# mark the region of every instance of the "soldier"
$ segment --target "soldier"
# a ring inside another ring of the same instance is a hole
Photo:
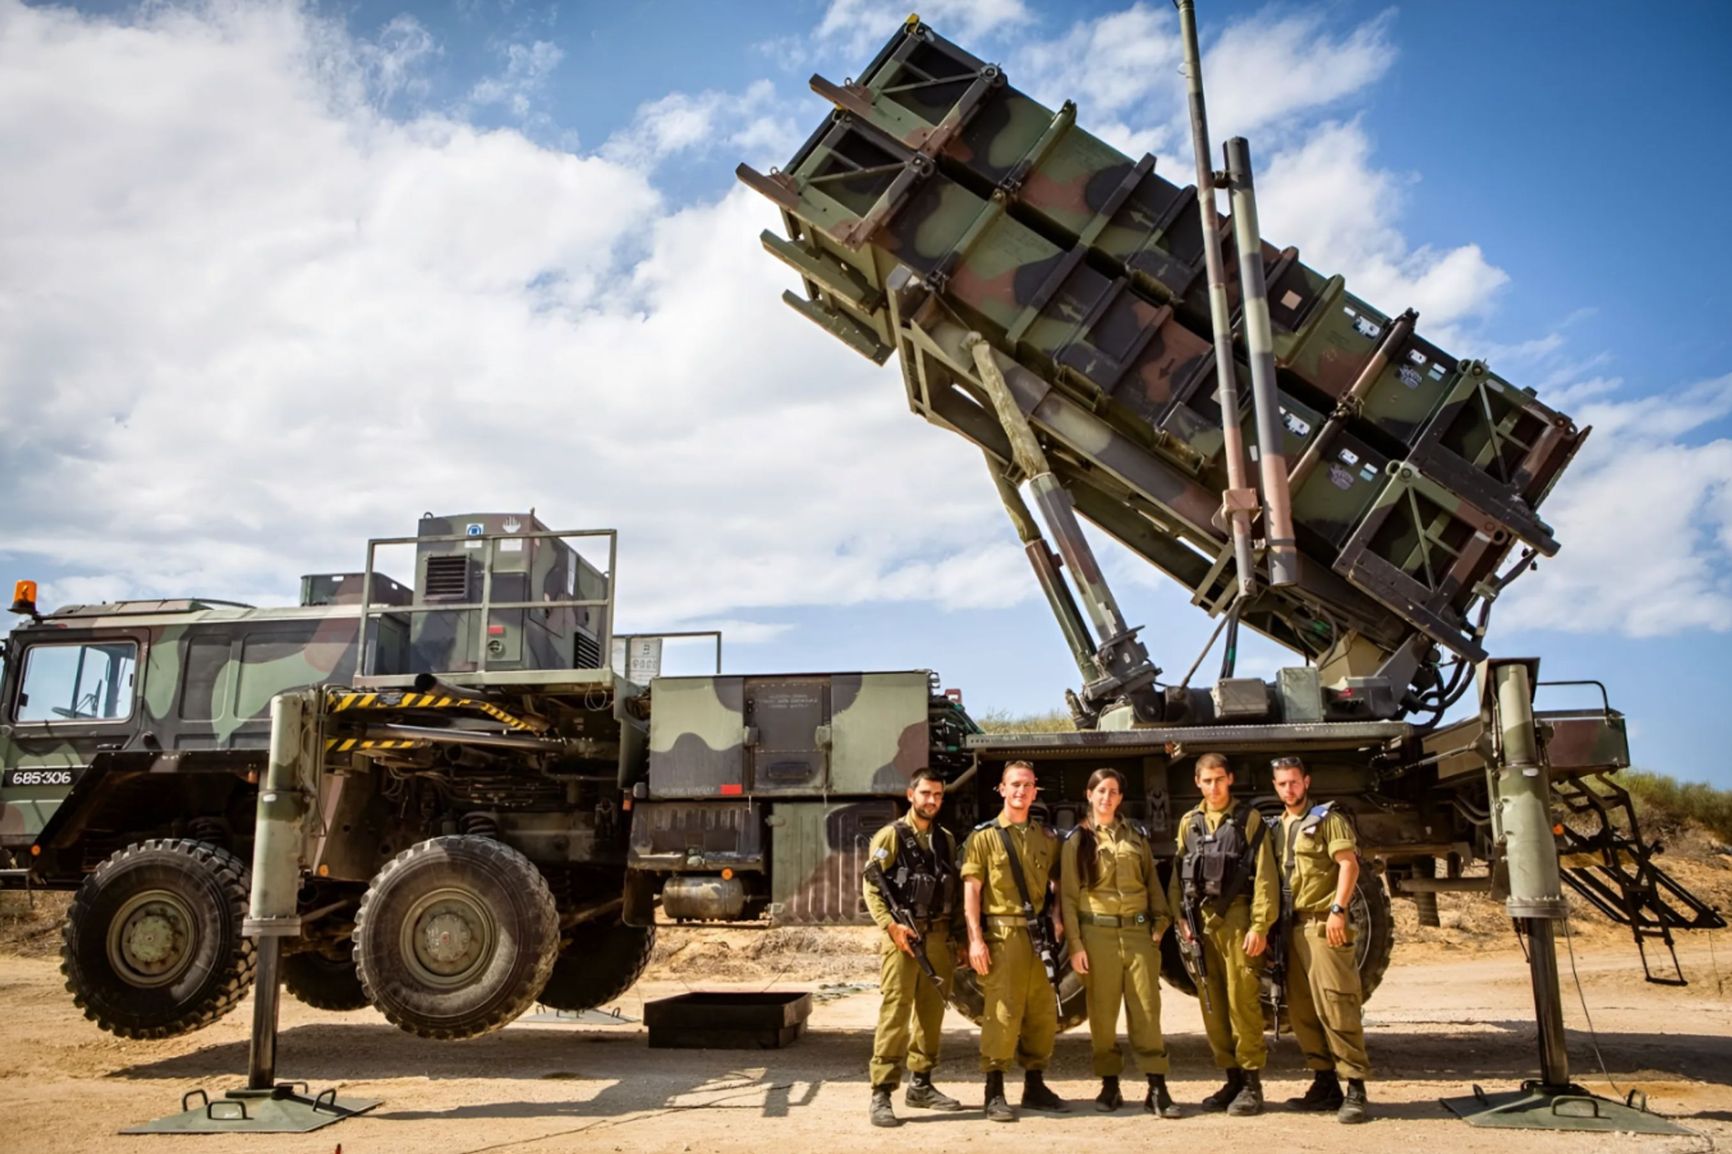
[[[1029,820],[1038,787],[1033,766],[1024,760],[1006,763],[998,790],[1004,801],[999,817],[975,827],[966,842],[962,870],[970,965],[981,978],[984,1006],[980,1045],[987,1117],[994,1122],[1015,1122],[1018,1116],[1005,1099],[1004,1073],[1013,1055],[1026,1071],[1021,1106],[1038,1110],[1068,1113],[1069,1105],[1044,1083],[1043,1071],[1050,1059],[1057,1033],[1057,999],[1024,911],[1023,890],[1040,919],[1052,912],[1054,937],[1063,940],[1062,916],[1047,902],[1059,868],[1058,838],[1043,826]]]
[[[1177,843],[1178,854],[1169,889],[1169,906],[1179,913],[1179,932],[1187,943],[1201,939],[1203,1017],[1214,1060],[1226,1073],[1226,1083],[1202,1103],[1204,1109],[1242,1116],[1259,1114],[1263,1107],[1260,1073],[1267,1056],[1260,999],[1260,971],[1269,933],[1279,913],[1278,869],[1264,820],[1248,802],[1235,806],[1231,797],[1233,774],[1225,755],[1206,752],[1195,761],[1195,781],[1204,800],[1180,820]]]
[[[946,996],[916,961],[914,938],[941,981],[951,982],[956,964],[955,933],[961,928],[955,841],[935,820],[943,800],[944,783],[934,771],[923,767],[912,775],[906,795],[911,807],[905,816],[877,831],[870,844],[868,871],[878,865],[878,876],[891,892],[888,898],[869,875],[862,888],[870,915],[887,936],[880,942],[882,1002],[869,1069],[872,1093],[868,1116],[874,1126],[900,1126],[890,1100],[906,1065],[912,1076],[904,1098],[906,1106],[946,1111],[961,1110],[961,1103],[935,1088],[930,1075],[938,1060]],[[915,928],[897,922],[891,906],[910,914]]]
[[[1072,967],[1085,980],[1095,1074],[1103,1079],[1096,1108],[1111,1112],[1124,1102],[1118,1082],[1123,1066],[1116,1030],[1121,1001],[1126,1009],[1131,1044],[1139,1069],[1149,1082],[1144,1109],[1162,1118],[1181,1116],[1165,1084],[1170,1065],[1160,1026],[1160,959],[1157,944],[1172,920],[1164,891],[1158,880],[1148,830],[1117,816],[1124,792],[1124,778],[1117,770],[1105,768],[1094,771],[1085,787],[1092,814],[1066,837],[1061,853],[1062,919],[1072,930],[1069,945]]]
[[[1314,806],[1310,794],[1311,778],[1300,757],[1286,756],[1272,762],[1274,786],[1285,807],[1280,824],[1282,881],[1292,918],[1287,938],[1288,1002],[1290,1023],[1315,1079],[1304,1095],[1286,1102],[1297,1110],[1319,1112],[1334,1110],[1342,1124],[1367,1121],[1366,1077],[1370,1074],[1361,1016],[1362,994],[1353,934],[1347,914],[1360,871],[1353,827],[1332,802]],[[1345,1095],[1339,1082],[1342,1076],[1348,1080]]]

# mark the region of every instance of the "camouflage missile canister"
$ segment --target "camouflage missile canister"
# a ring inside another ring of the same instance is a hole
[[[912,409],[1011,464],[1006,441],[963,342],[975,330],[1006,358],[1006,379],[1082,513],[1192,589],[1195,600],[1216,609],[1232,598],[1230,541],[1216,513],[1227,485],[1197,197],[1077,126],[1074,104],[1052,111],[1013,88],[1003,73],[911,19],[851,83],[811,82],[835,108],[783,170],[766,175],[742,166],[738,175],[780,207],[786,236],[763,234],[766,248],[801,274],[805,292],[784,299],[858,351],[880,362],[898,353]],[[1343,277],[1323,275],[1265,240],[1262,249],[1277,370],[1279,424],[1302,563],[1295,586],[1257,591],[1241,620],[1312,657],[1349,648],[1352,634],[1391,654],[1416,631],[1461,656],[1483,655],[1471,618],[1518,541],[1547,556],[1558,546],[1536,509],[1586,434],[1530,395],[1414,334],[1412,313],[1396,320],[1347,292]],[[1223,240],[1230,304],[1238,324],[1237,264],[1228,231]]]

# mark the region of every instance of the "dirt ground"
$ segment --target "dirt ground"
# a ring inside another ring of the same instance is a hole
[[[1367,1007],[1375,1123],[1357,1130],[1275,1108],[1261,1118],[1155,1120],[1130,1107],[1110,1116],[1094,1114],[1086,1030],[1061,1036],[1050,1080],[1079,1106],[1069,1117],[1028,1115],[1016,1126],[993,1126],[982,1120],[973,1028],[952,1012],[938,1080],[973,1108],[950,1116],[901,1111],[911,1124],[893,1132],[867,1126],[865,1069],[877,1007],[870,930],[667,930],[648,976],[618,1004],[618,1021],[576,1021],[534,1014],[485,1039],[441,1044],[409,1038],[369,1010],[333,1015],[284,1001],[278,1075],[384,1102],[374,1112],[311,1135],[188,1138],[119,1136],[116,1130],[172,1111],[189,1088],[227,1089],[243,1083],[250,1004],[201,1033],[157,1043],[122,1043],[82,1019],[61,987],[53,952],[56,899],[4,896],[0,909],[0,1107],[10,1149],[117,1154],[193,1143],[198,1151],[373,1152],[702,1151],[956,1149],[1045,1150],[1061,1140],[1124,1143],[1233,1141],[1237,1149],[1490,1151],[1705,1150],[1732,1145],[1732,934],[1685,936],[1680,949],[1687,989],[1647,985],[1628,935],[1590,916],[1574,920],[1576,967],[1594,1031],[1579,1000],[1567,950],[1560,950],[1572,1072],[1587,1089],[1613,1096],[1640,1087],[1653,1109],[1698,1132],[1685,1138],[1561,1134],[1469,1128],[1439,1106],[1441,1097],[1507,1089],[1538,1073],[1526,966],[1495,906],[1470,899],[1445,900],[1442,928],[1418,929],[1408,904],[1397,903],[1401,945],[1385,982]],[[816,1003],[807,1035],[781,1051],[650,1050],[641,1021],[643,1001],[697,989],[812,990]],[[1195,1103],[1216,1085],[1195,1002],[1167,990],[1163,1014],[1180,1102]],[[1732,858],[1711,854],[1667,863],[1726,908]],[[1264,1083],[1274,1103],[1301,1090],[1306,1077],[1291,1038],[1282,1038]],[[1616,1086],[1602,1076],[1595,1044]]]

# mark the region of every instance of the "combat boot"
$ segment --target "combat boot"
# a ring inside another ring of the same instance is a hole
[[[1108,1075],[1102,1077],[1102,1087],[1095,1100],[1097,1110],[1101,1112],[1111,1112],[1122,1106],[1124,1101],[1119,1084],[1119,1077]]]
[[[1203,1100],[1201,1106],[1205,1112],[1215,1112],[1226,1110],[1240,1092],[1244,1085],[1244,1071],[1236,1066],[1225,1070],[1226,1083],[1214,1093]]]
[[[905,1105],[912,1108],[922,1108],[948,1112],[962,1110],[962,1105],[958,1100],[939,1091],[932,1083],[930,1071],[918,1071],[912,1073],[910,1085],[905,1093]]]
[[[891,1096],[894,1087],[890,1084],[881,1084],[873,1087],[868,1119],[873,1126],[890,1128],[902,1125],[902,1120],[895,1116],[892,1105]]]
[[[1343,1102],[1342,1090],[1338,1076],[1333,1070],[1314,1071],[1314,1079],[1303,1095],[1286,1099],[1286,1106],[1301,1112],[1324,1112],[1338,1110]]]
[[[984,1108],[987,1119],[994,1122],[1018,1122],[1018,1116],[1006,1099],[1004,1087],[1004,1076],[1002,1071],[993,1071],[986,1075],[984,1098]]]
[[[1363,1079],[1349,1078],[1347,1088],[1337,1113],[1337,1121],[1344,1124],[1362,1123],[1368,1120],[1366,1091]]]
[[[1226,1111],[1232,1116],[1240,1117],[1261,1114],[1264,1104],[1259,1070],[1246,1070],[1243,1075],[1244,1079],[1243,1087],[1229,1105]]]
[[[1183,1112],[1170,1095],[1164,1075],[1150,1074],[1147,1078],[1149,1087],[1144,1106],[1145,1111],[1162,1118],[1177,1118],[1183,1116]]]
[[[1043,1072],[1036,1070],[1027,1070],[1020,1105],[1025,1108],[1055,1113],[1069,1113],[1070,1107],[1067,1102],[1044,1084]]]

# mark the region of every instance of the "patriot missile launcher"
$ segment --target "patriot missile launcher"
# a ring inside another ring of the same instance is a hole
[[[810,80],[833,109],[782,169],[737,174],[781,211],[782,231],[762,233],[764,247],[799,275],[789,306],[877,364],[895,358],[911,410],[978,447],[1082,677],[1068,698],[1078,733],[971,737],[981,791],[1011,756],[1036,760],[1047,817],[1062,828],[1082,815],[1086,774],[1113,765],[1132,783],[1124,809],[1164,839],[1196,796],[1191,767],[1203,751],[1227,755],[1240,791],[1269,803],[1271,755],[1304,754],[1317,788],[1357,821],[1366,866],[1350,916],[1367,996],[1389,959],[1389,893],[1414,900],[1422,924],[1436,924],[1438,892],[1480,890],[1503,900],[1529,952],[1540,1041],[1540,1078],[1517,1093],[1447,1103],[1476,1124],[1659,1130],[1668,1125],[1631,1105],[1596,1101],[1568,1080],[1554,943],[1566,886],[1631,930],[1640,949],[1681,929],[1717,928],[1725,921],[1658,870],[1614,771],[1630,764],[1623,719],[1602,695],[1599,709],[1536,710],[1538,660],[1494,658],[1485,646],[1491,608],[1504,588],[1560,545],[1539,509],[1589,432],[1484,364],[1424,338],[1414,309],[1393,313],[1349,291],[1345,278],[1260,235],[1249,144],[1229,139],[1217,173],[1209,138],[1192,0],[1177,0],[1186,60],[1195,181],[1167,179],[1150,155],[1134,160],[1082,127],[1073,102],[1052,109],[1014,87],[1005,73],[911,17],[851,81]],[[1176,580],[1221,625],[1185,675],[1170,685],[1110,591],[1079,516]],[[1285,645],[1304,660],[1269,682],[1234,675],[1240,625]],[[1205,689],[1191,680],[1222,631],[1227,635],[1220,675]],[[1162,972],[1182,989],[1192,980],[1169,940]],[[1477,685],[1479,710],[1445,725],[1446,713]]]

